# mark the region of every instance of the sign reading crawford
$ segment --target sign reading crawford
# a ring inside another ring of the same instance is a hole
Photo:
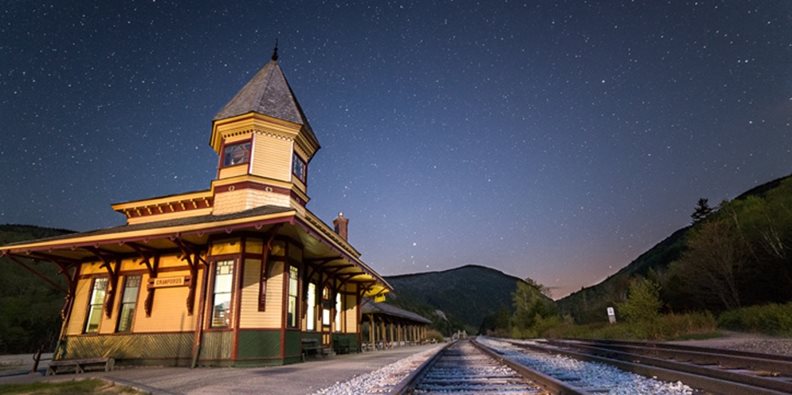
[[[179,277],[171,277],[157,278],[149,279],[148,284],[148,288],[162,288],[173,287],[188,286],[191,280],[190,276],[181,276]]]

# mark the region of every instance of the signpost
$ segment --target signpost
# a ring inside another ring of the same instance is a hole
[[[607,313],[610,325],[616,323],[616,319],[615,310],[613,307],[607,307]]]

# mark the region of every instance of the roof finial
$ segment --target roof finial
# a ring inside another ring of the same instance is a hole
[[[273,52],[271,59],[274,61],[277,61],[278,59],[278,39],[276,38],[275,46]]]

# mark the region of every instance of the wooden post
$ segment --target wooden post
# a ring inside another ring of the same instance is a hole
[[[380,325],[381,333],[381,339],[380,339],[383,345],[384,349],[387,343],[387,339],[386,326],[384,316],[383,318],[382,316]]]
[[[373,350],[374,348],[376,339],[375,334],[376,327],[374,322],[373,315],[374,314],[369,314],[369,342],[372,347]]]

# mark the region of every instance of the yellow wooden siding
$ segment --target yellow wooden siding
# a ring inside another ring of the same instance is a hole
[[[145,269],[145,265],[140,263],[140,258],[134,258],[132,259],[126,259],[122,260],[120,271],[121,273],[129,271],[140,270]]]
[[[186,261],[181,259],[175,255],[165,255],[160,257],[159,264],[159,268],[182,268],[188,265]],[[107,275],[108,273],[105,268],[101,267],[101,263],[97,262],[81,264],[80,275]],[[124,272],[131,271],[145,270],[146,266],[141,263],[141,259],[139,258],[124,259],[121,264],[120,273],[123,274]],[[153,263],[153,257],[151,262]]]
[[[294,144],[293,147],[294,151],[295,151],[303,158],[307,158],[311,156],[298,144]]]
[[[68,335],[78,335],[82,333],[86,317],[88,300],[90,293],[91,279],[82,279],[77,282],[74,302],[66,331]]]
[[[299,190],[300,190],[304,193],[307,193],[307,188],[305,184],[300,179],[293,175],[292,176],[292,180],[295,186],[297,186]]]
[[[211,248],[211,255],[215,255],[234,254],[240,253],[241,249],[241,244],[240,239],[232,239],[228,240],[217,241],[213,242]]]
[[[188,266],[187,261],[182,259],[175,255],[165,255],[160,257],[159,262],[159,269],[168,268],[184,268]],[[145,268],[145,264],[144,266],[138,268],[138,269]],[[153,257],[152,259],[152,265],[153,263]]]
[[[345,299],[345,316],[346,322],[345,333],[356,333],[357,329],[357,316],[356,295],[344,295]]]
[[[227,178],[248,174],[249,163],[244,163],[246,164],[232,166],[220,169],[218,179],[222,179]]]
[[[241,189],[229,192],[224,192],[216,194],[213,206],[213,213],[216,215],[238,212],[257,207],[268,205],[272,205],[284,207],[290,207],[289,199],[289,195],[279,193],[250,189]]]
[[[281,324],[281,317],[282,283],[283,277],[281,264],[274,265],[273,269],[273,273],[280,271],[281,273],[268,279],[267,282],[266,308],[264,312],[258,311],[259,301],[259,282],[261,266],[261,261],[254,259],[246,259],[245,264],[242,294],[240,320],[240,328],[280,328]]]
[[[257,175],[283,181],[291,181],[292,140],[274,136],[269,134],[257,134],[254,139],[255,143],[252,156],[252,165],[251,173]]]
[[[246,253],[255,254],[261,254],[263,251],[263,241],[259,240],[248,240],[246,243]]]
[[[84,263],[81,265],[80,272],[81,275],[100,274],[107,274],[107,270],[100,267],[101,263],[95,262],[91,263]]]
[[[147,294],[145,285],[149,280],[149,275],[143,275],[142,280],[143,287],[138,300],[133,325],[133,333],[189,331],[193,331],[197,314],[188,315],[186,303],[189,290],[187,286],[156,289],[151,317],[146,317],[145,310],[143,305]],[[198,311],[202,285],[202,269],[198,273],[195,297],[194,314]],[[190,271],[175,271],[160,274],[158,278],[189,276]]]

